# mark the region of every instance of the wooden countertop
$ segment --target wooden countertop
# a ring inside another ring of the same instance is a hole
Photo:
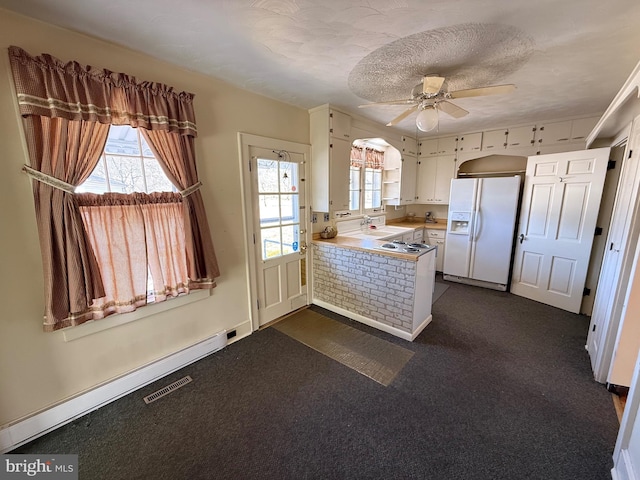
[[[419,257],[413,254],[394,252],[378,249],[377,247],[387,242],[374,237],[361,239],[360,238],[339,235],[331,239],[314,238],[311,243],[324,244],[328,244],[340,247],[363,251],[373,254],[377,254],[410,261],[417,261]]]

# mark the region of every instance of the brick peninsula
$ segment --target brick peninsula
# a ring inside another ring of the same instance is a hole
[[[432,320],[431,307],[435,276],[435,247],[427,248],[418,255],[384,251],[381,247],[385,242],[377,239],[364,239],[339,236],[333,239],[313,239],[313,303],[334,312],[412,342]]]

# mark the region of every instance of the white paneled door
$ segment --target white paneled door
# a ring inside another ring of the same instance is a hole
[[[304,155],[300,153],[269,149],[252,146],[249,150],[251,175],[254,227],[253,239],[256,268],[258,314],[260,326],[307,304],[306,255],[307,246],[305,198],[304,163]]]
[[[609,156],[609,148],[597,149],[529,157],[527,167],[511,287],[512,293],[579,314],[599,208]]]

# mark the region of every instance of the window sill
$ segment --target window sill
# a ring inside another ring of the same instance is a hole
[[[81,325],[68,328],[61,330],[64,341],[68,342],[94,334],[162,312],[201,300],[209,297],[211,294],[211,289],[200,289],[192,292],[187,295],[179,296],[160,303],[147,305],[132,312],[123,314],[115,314],[96,321],[90,321]]]

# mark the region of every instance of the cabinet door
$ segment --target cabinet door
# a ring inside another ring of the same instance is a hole
[[[455,155],[444,155],[446,156],[437,157],[437,164],[434,194],[435,199],[434,203],[448,204],[449,202],[451,180],[455,177]]]
[[[497,150],[506,148],[506,138],[507,132],[503,129],[495,130],[483,132],[482,150]]]
[[[507,136],[507,148],[531,147],[534,143],[534,138],[535,130],[533,126],[527,126],[525,127],[509,128]]]
[[[458,137],[457,147],[457,151],[462,153],[467,152],[480,151],[482,143],[482,132],[475,133],[462,135]]]
[[[540,125],[537,129],[536,134],[536,146],[553,145],[561,144],[570,142],[572,122],[570,121],[564,121],[562,122],[557,122]]]
[[[430,157],[428,158],[421,159],[418,168],[416,192],[416,202],[422,204],[433,203],[435,192],[435,185],[437,165],[437,158]]]
[[[414,230],[413,235],[413,242],[420,243],[424,242],[424,229],[422,228],[418,228]]]
[[[445,252],[445,240],[439,239],[434,242],[437,247],[436,258],[436,271],[443,272],[443,264]]]
[[[420,142],[420,156],[436,156],[438,153],[438,138],[433,138],[431,139],[425,139]]]
[[[416,192],[417,163],[417,159],[415,156],[403,154],[402,163],[400,197],[400,204],[409,204],[415,202]]]
[[[438,155],[447,155],[456,153],[457,143],[457,135],[452,137],[443,137],[438,139]]]
[[[350,162],[351,143],[346,140],[332,139],[330,150],[330,159],[329,190],[330,207],[332,211],[340,211],[349,210],[349,184]]]
[[[402,153],[405,154],[415,156],[417,157],[418,153],[417,143],[416,139],[410,137],[402,136]]]
[[[345,140],[349,140],[351,135],[351,118],[350,116],[338,111],[332,110],[330,113],[330,137],[337,138]]]
[[[590,134],[599,119],[598,117],[593,117],[589,118],[579,119],[572,121],[571,136],[571,141],[585,141],[587,136]]]

